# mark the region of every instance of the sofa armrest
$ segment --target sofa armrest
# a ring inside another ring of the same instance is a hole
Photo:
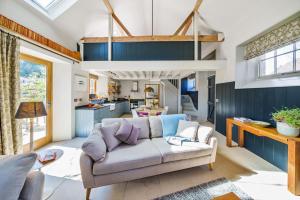
[[[80,165],[81,173],[83,184],[85,188],[92,188],[94,185],[94,179],[92,169],[93,171],[93,165],[94,163],[91,157],[90,157],[86,154],[83,152],[82,151],[80,158]]]
[[[20,194],[19,199],[24,200],[41,200],[42,198],[44,185],[44,181],[45,177],[43,173],[39,171],[33,171],[28,174],[24,185]]]
[[[211,137],[208,144],[209,144],[209,146],[213,148],[211,155],[211,163],[214,163],[216,158],[217,149],[218,141],[217,143],[217,138],[215,137]]]

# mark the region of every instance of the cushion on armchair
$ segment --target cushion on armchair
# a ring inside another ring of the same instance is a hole
[[[6,158],[0,160],[0,193],[0,197],[1,199],[10,200],[18,200],[23,187],[28,173],[31,169],[35,162],[37,158],[37,154],[35,153],[28,153],[26,154],[22,154],[13,156],[5,157]]]

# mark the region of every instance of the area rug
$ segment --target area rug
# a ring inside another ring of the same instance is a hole
[[[160,197],[155,200],[211,200],[216,197],[232,192],[236,194],[241,200],[253,200],[253,199],[239,188],[225,178],[220,178],[200,185],[177,192],[161,197]]]

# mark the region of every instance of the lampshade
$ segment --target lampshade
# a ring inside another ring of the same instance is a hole
[[[21,102],[18,109],[16,114],[15,117],[17,119],[29,118],[33,118],[37,117],[46,116],[47,114],[45,107],[43,102]]]
[[[144,91],[145,92],[154,92],[154,89],[151,87],[146,87]]]

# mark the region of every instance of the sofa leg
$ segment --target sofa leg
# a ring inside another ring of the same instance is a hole
[[[213,163],[209,163],[208,166],[209,170],[211,170],[212,172],[213,168]]]
[[[87,188],[86,191],[86,200],[89,200],[91,191],[91,188]]]

